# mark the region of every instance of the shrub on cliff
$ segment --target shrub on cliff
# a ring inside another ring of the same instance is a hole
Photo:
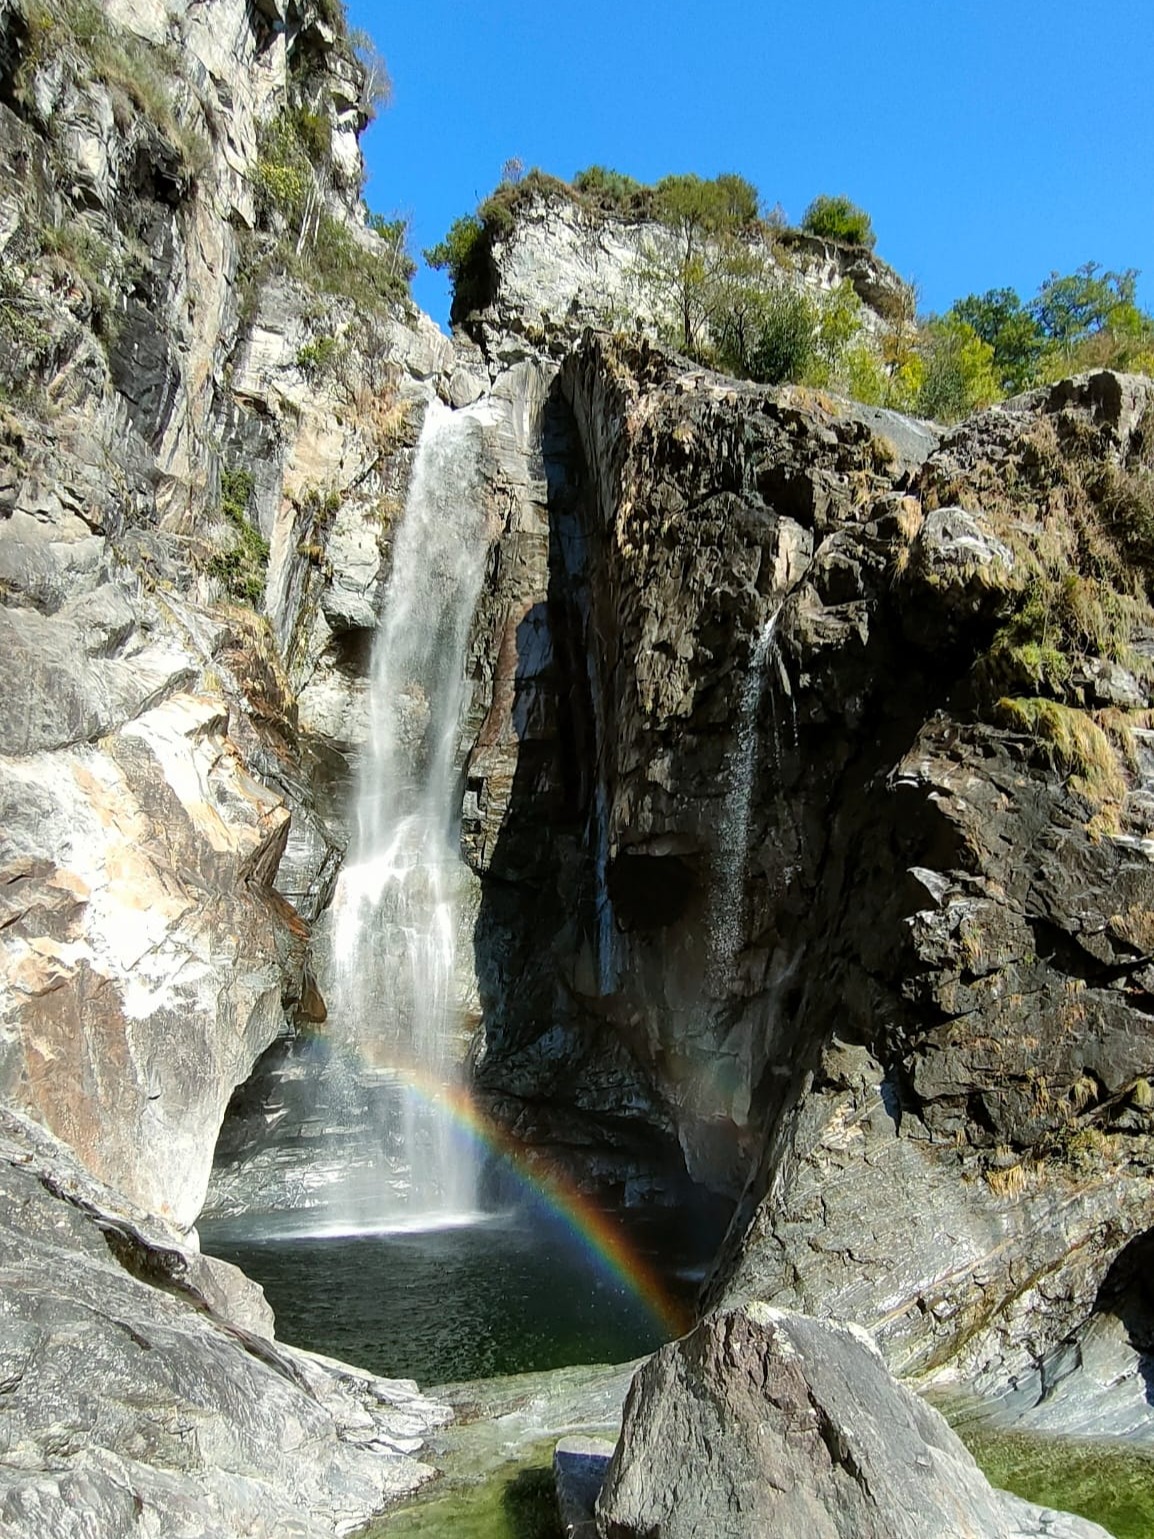
[[[598,165],[593,165],[574,174],[572,185],[581,198],[608,212],[630,214],[637,214],[647,211],[651,204],[651,189],[624,173]]]
[[[922,376],[913,405],[918,414],[942,422],[953,422],[998,400],[1002,393],[996,371],[994,349],[965,323],[951,318],[929,323],[920,340]]]
[[[489,239],[482,220],[470,213],[455,220],[442,240],[422,252],[426,262],[435,269],[447,270],[453,287],[454,315],[464,315],[475,309],[483,307],[488,295]]]
[[[331,151],[331,125],[327,116],[302,106],[283,110],[260,128],[255,183],[258,222],[274,238],[264,256],[264,272],[274,265],[317,291],[348,299],[373,312],[408,299],[409,283],[415,269],[404,248],[406,223],[370,214],[367,226],[381,244],[375,246],[327,210],[327,162]]]
[[[209,574],[217,578],[231,597],[254,608],[260,603],[264,590],[269,551],[268,543],[249,519],[249,507],[254,487],[250,472],[235,469],[222,471],[220,481],[220,511],[225,522],[225,545],[210,556],[207,568]]]
[[[803,216],[801,228],[808,233],[824,238],[840,241],[872,250],[876,242],[871,220],[868,214],[845,196],[818,195],[809,206]]]
[[[502,181],[491,195],[482,201],[474,214],[465,215],[455,220],[444,238],[421,253],[432,268],[447,270],[454,286],[453,319],[459,319],[486,305],[491,297],[494,279],[491,247],[495,241],[506,238],[514,228],[517,210],[542,195],[572,196],[569,186],[534,167],[522,175]]]
[[[81,78],[96,78],[109,88],[119,118],[125,108],[140,112],[175,152],[186,176],[192,180],[204,173],[212,154],[206,141],[183,122],[174,102],[173,87],[181,72],[180,60],[172,51],[147,41],[105,16],[103,7],[86,0],[21,0],[18,7],[24,24],[17,38],[14,80],[16,100],[28,103],[36,73],[54,61],[71,59]]]
[[[715,318],[718,363],[729,372],[770,385],[801,380],[814,351],[818,320],[813,307],[801,292],[777,280],[732,296]]]

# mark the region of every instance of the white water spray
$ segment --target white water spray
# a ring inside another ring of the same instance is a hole
[[[482,421],[476,411],[453,412],[434,401],[423,422],[406,509],[396,533],[391,570],[374,647],[370,699],[371,732],[357,782],[354,839],[334,897],[330,1013],[337,1042],[359,1069],[386,1088],[385,1162],[346,1204],[348,1226],[411,1227],[415,1220],[447,1222],[474,1209],[473,1159],[458,1137],[447,1099],[458,1082],[466,1031],[455,982],[458,899],[464,872],[459,853],[458,731],[465,693],[464,663],[469,630],[483,575],[488,541],[477,478]]]

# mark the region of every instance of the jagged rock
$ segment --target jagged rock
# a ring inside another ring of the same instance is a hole
[[[477,1080],[499,1118],[603,1180],[616,1147],[620,1182],[675,1191],[673,1136],[694,1177],[734,1195],[757,1167],[711,1297],[774,1297],[869,1324],[902,1372],[969,1375],[989,1391],[1026,1380],[1090,1316],[1111,1259],[1145,1229],[1151,1164],[1149,1118],[1127,1099],[1154,1067],[1139,917],[1152,907],[1144,726],[1135,718],[1131,770],[1117,782],[1122,824],[1102,837],[1069,777],[997,712],[988,653],[1002,619],[1021,601],[1039,507],[1031,477],[1076,475],[1084,422],[1051,414],[1086,412],[1103,468],[1132,456],[1150,387],[1090,383],[1008,404],[937,439],[912,427],[900,448],[873,415],[795,390],[773,392],[709,376],[642,346],[591,338],[567,360],[543,405],[525,404],[543,442],[545,503],[503,537],[497,585],[478,608],[479,697],[470,720],[464,842],[483,879],[477,942],[487,1038]],[[822,1066],[834,1033],[867,1055],[873,1079],[854,1089]],[[1074,542],[1075,522],[1050,515],[1048,539]]]
[[[1077,1186],[1037,1174],[1010,1200],[986,1180],[963,1180],[964,1158],[945,1159],[917,1128],[905,1128],[897,1089],[868,1051],[836,1043],[823,1056],[819,1072],[790,1132],[794,1169],[786,1202],[762,1209],[725,1267],[727,1297],[771,1299],[782,1307],[828,1318],[857,1320],[871,1331],[895,1373],[918,1379],[949,1364],[949,1376],[993,1394],[1018,1384],[1017,1409],[1042,1398],[1044,1387],[1032,1368],[1092,1310],[1120,1236],[1144,1224],[1148,1183],[1138,1172],[1124,1174],[1108,1166],[1084,1171]]]
[[[453,319],[481,343],[488,362],[496,375],[538,355],[562,359],[583,326],[657,334],[676,327],[675,303],[651,275],[664,260],[676,264],[676,234],[655,219],[619,214],[587,203],[558,186],[523,189],[509,227],[493,240],[487,266],[489,291],[481,296],[481,309],[465,314],[457,301]],[[880,326],[880,315],[900,308],[907,290],[897,274],[867,252],[795,234],[786,250],[769,241],[761,254],[779,280],[813,293],[830,290],[847,279],[864,303],[863,324],[867,335]]]
[[[753,1304],[739,1310],[709,1316],[684,1339],[659,1350],[638,1373],[626,1405],[622,1434],[597,1507],[597,1531],[607,1539],[660,1534],[665,1539],[708,1533],[722,1539],[749,1539],[768,1532],[785,1539],[982,1539],[1018,1539],[1046,1535],[1076,1539],[1102,1539],[1106,1532],[1092,1522],[1032,1506],[992,1489],[965,1448],[940,1415],[893,1379],[864,1331]]]
[[[19,3],[0,14],[0,245],[6,277],[0,317],[0,372],[6,388],[0,431],[0,630],[10,675],[0,710],[6,920],[0,1017],[0,1094],[67,1139],[96,1173],[185,1227],[202,1202],[216,1131],[231,1093],[269,1043],[321,1008],[303,973],[307,925],[325,906],[343,841],[327,786],[347,772],[338,748],[305,757],[309,698],[328,697],[334,723],[364,684],[353,638],[371,631],[381,567],[421,408],[452,367],[452,347],[431,322],[402,304],[365,307],[329,290],[303,254],[294,277],[268,278],[268,210],[255,195],[269,126],[303,105],[324,115],[328,158],[316,169],[326,214],[358,249],[381,256],[360,201],[360,71],[347,40],[317,5],[150,3],[108,6],[92,23],[102,34],[89,48],[62,6],[31,51]],[[113,55],[150,85],[135,94],[106,62]]]
[[[272,881],[288,818],[280,799],[247,776],[229,753],[220,703],[204,696],[176,695],[130,721],[99,745],[0,759],[0,789],[5,920],[0,947],[0,1088],[6,1103],[32,1113],[68,1142],[93,1171],[143,1205],[188,1227],[203,1200],[217,1127],[233,1087],[282,1025],[282,968],[295,941],[273,901]]]

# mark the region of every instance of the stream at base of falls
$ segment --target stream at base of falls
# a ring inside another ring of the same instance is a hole
[[[291,1236],[308,1214],[216,1221],[201,1233],[205,1251],[235,1263],[263,1285],[277,1315],[277,1338],[395,1377],[413,1377],[426,1389],[452,1381],[460,1421],[438,1436],[433,1458],[445,1475],[409,1504],[373,1524],[372,1535],[468,1539],[559,1539],[550,1473],[551,1447],[564,1429],[610,1437],[628,1376],[574,1365],[625,1362],[652,1351],[673,1333],[627,1282],[587,1254],[553,1213],[524,1208],[446,1227],[379,1234]],[[991,1482],[1038,1504],[1074,1511],[1102,1525],[1116,1539],[1154,1539],[1154,1452],[1114,1440],[1066,1438],[999,1428],[972,1403],[964,1410],[942,1406]],[[617,1215],[629,1228],[631,1247],[686,1310],[692,1305],[714,1237],[687,1236],[676,1212]],[[518,1374],[533,1376],[501,1386],[461,1383]],[[525,1405],[523,1425],[510,1425],[510,1407]]]

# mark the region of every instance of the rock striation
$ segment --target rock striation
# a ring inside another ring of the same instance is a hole
[[[638,1373],[627,1401],[623,1429],[597,1505],[597,1532],[606,1539],[659,1534],[665,1539],[709,1533],[727,1539],[771,1533],[784,1539],[1023,1539],[1045,1535],[1071,1539],[1099,1539],[1107,1532],[1092,1522],[1037,1507],[991,1488],[964,1447],[939,1414],[891,1377],[866,1332],[753,1304],[707,1318],[682,1340],[659,1350]]]
[[[505,569],[505,604],[479,612],[488,633],[487,709],[467,760],[466,841],[483,879],[477,945],[485,1037],[476,1077],[494,1112],[521,1134],[633,1193],[674,1190],[679,1157],[694,1180],[742,1201],[711,1297],[772,1299],[868,1325],[903,1374],[964,1376],[988,1390],[1044,1380],[1048,1359],[1093,1318],[1110,1265],[1149,1225],[1151,1037],[1141,916],[1151,911],[1145,664],[1150,622],[1140,550],[1118,535],[1117,508],[1137,506],[1149,481],[1150,386],[1098,375],[1006,404],[947,435],[801,390],[769,391],[708,375],[643,344],[592,336],[565,361],[540,411],[546,533]]]
[[[89,1176],[59,1143],[7,1112],[0,1122],[0,1276],[5,1306],[0,1348],[4,1453],[0,1465],[0,1522],[9,1534],[172,1533],[209,1536],[235,1532],[318,1536],[347,1531],[432,1473],[410,1457],[452,1413],[419,1394],[412,1383],[385,1380],[272,1342],[272,1316],[259,1289],[233,1268],[180,1245],[165,1226]]]
[[[1154,1129],[1154,663],[1154,403],[1149,382],[1097,373],[1007,403],[948,432],[801,388],[768,389],[718,377],[645,339],[661,320],[633,291],[639,256],[662,232],[551,196],[529,198],[487,255],[490,282],[452,343],[405,303],[396,235],[365,227],[357,138],[370,106],[348,38],[324,0],[113,1],[99,14],[65,0],[0,3],[0,633],[10,665],[0,716],[0,1100],[12,1120],[6,1180],[35,1240],[5,1242],[21,1300],[14,1363],[43,1315],[48,1383],[18,1367],[18,1460],[3,1465],[5,1521],[66,1532],[70,1504],[138,1499],[149,1513],[225,1471],[187,1524],[300,1522],[324,1532],[358,1521],[416,1475],[400,1462],[435,1411],[414,1407],[411,1434],[376,1433],[370,1402],[408,1397],[268,1347],[260,1301],[194,1251],[215,1148],[218,1208],[314,1200],[306,1162],[333,1114],[324,1101],[326,907],[345,844],[345,797],[367,729],[365,676],[424,405],[486,400],[482,495],[492,546],[467,653],[469,696],[457,745],[468,890],[457,983],[479,1101],[529,1150],[606,1196],[736,1208],[707,1302],[758,1309],[767,1301],[868,1327],[892,1368],[918,1381],[965,1381],[1029,1420],[1148,1427],[1150,1184]],[[847,280],[876,314],[902,301],[900,282],[863,255],[794,238],[781,269],[812,289]],[[119,1397],[87,1449],[59,1370],[84,1320],[96,1317]],[[196,1457],[141,1431],[131,1385],[156,1398],[168,1359],[221,1367],[195,1403],[168,1399],[170,1429],[196,1422]],[[284,1438],[300,1455],[293,1475],[256,1445]],[[53,1464],[55,1424],[68,1423],[67,1459]]]
[[[310,926],[326,903],[344,839],[335,808],[363,685],[364,641],[420,414],[452,349],[404,297],[404,254],[395,238],[366,228],[358,138],[369,112],[364,76],[336,9],[310,0],[0,4],[0,634],[9,668],[0,713],[0,1101],[22,1130],[34,1122],[46,1143],[5,1155],[5,1434],[0,1503],[5,1532],[141,1531],[331,1533],[360,1523],[427,1473],[409,1457],[438,1414],[405,1391],[301,1359],[270,1345],[271,1315],[252,1291],[197,1254],[194,1231],[229,1098],[270,1044],[324,1018],[309,955]]]

